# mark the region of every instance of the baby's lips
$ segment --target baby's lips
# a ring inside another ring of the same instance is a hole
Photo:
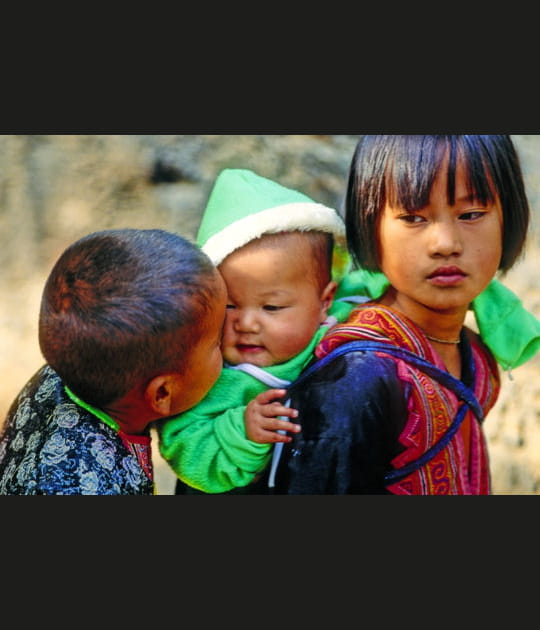
[[[243,352],[248,352],[259,351],[263,349],[263,347],[259,345],[243,344],[238,344],[237,347],[238,351]]]

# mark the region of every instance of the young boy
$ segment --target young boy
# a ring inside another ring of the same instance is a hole
[[[218,377],[222,364],[220,345],[227,293],[222,278],[206,255],[197,246],[177,235],[160,230],[121,229],[92,233],[68,247],[55,264],[44,287],[39,318],[39,343],[46,363],[24,387],[8,413],[0,439],[0,494],[79,494],[106,495],[154,493],[149,426],[153,420],[182,412],[202,399]]]
[[[327,318],[337,286],[348,265],[343,222],[335,210],[314,202],[307,196],[243,169],[225,169],[217,179],[201,222],[197,242],[218,267],[228,287],[228,301],[222,348],[225,365],[217,383],[201,403],[181,416],[157,423],[160,452],[181,480],[193,488],[209,493],[218,493],[245,486],[268,464],[273,442],[289,442],[290,437],[277,431],[297,432],[300,427],[284,418],[295,418],[295,411],[273,401],[285,393],[282,388],[295,379],[313,358],[313,350],[328,326]],[[353,308],[342,303],[340,310],[344,316]],[[251,439],[246,440],[246,428]]]

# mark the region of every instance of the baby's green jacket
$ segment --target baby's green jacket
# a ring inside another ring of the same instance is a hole
[[[248,439],[245,432],[244,415],[247,403],[269,387],[253,376],[225,365],[216,383],[200,403],[180,416],[159,421],[156,426],[158,432],[160,453],[180,479],[190,486],[206,493],[220,493],[249,484],[266,466],[271,456],[272,444],[258,444]],[[280,379],[290,382],[296,379],[313,358],[315,347],[329,327],[325,325],[319,328],[309,344],[300,354],[287,362],[265,368],[266,372]],[[347,314],[353,306],[346,306],[342,312]]]

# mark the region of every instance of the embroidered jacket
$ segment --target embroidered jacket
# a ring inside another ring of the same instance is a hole
[[[423,465],[404,476],[391,477],[394,472],[416,461],[443,439],[463,403],[452,389],[406,359],[378,350],[346,353],[300,379],[289,388],[290,405],[299,410],[303,431],[284,447],[276,482],[276,493],[303,494],[391,493],[396,494],[488,494],[490,490],[489,463],[486,442],[481,424],[470,407],[463,408],[464,417],[455,434],[444,447]],[[334,327],[322,341],[317,350],[318,358],[325,357],[334,349],[353,340],[370,340],[405,349],[444,372],[443,362],[417,325],[392,309],[371,303],[357,307],[345,324]],[[460,346],[462,361],[462,385],[470,389],[484,417],[496,402],[500,388],[498,368],[493,356],[474,332],[464,329]]]

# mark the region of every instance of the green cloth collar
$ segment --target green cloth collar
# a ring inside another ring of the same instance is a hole
[[[118,423],[107,414],[101,410],[86,403],[75,394],[64,384],[64,389],[67,394],[73,402],[80,406],[102,421],[118,433],[120,431],[120,427]]]

